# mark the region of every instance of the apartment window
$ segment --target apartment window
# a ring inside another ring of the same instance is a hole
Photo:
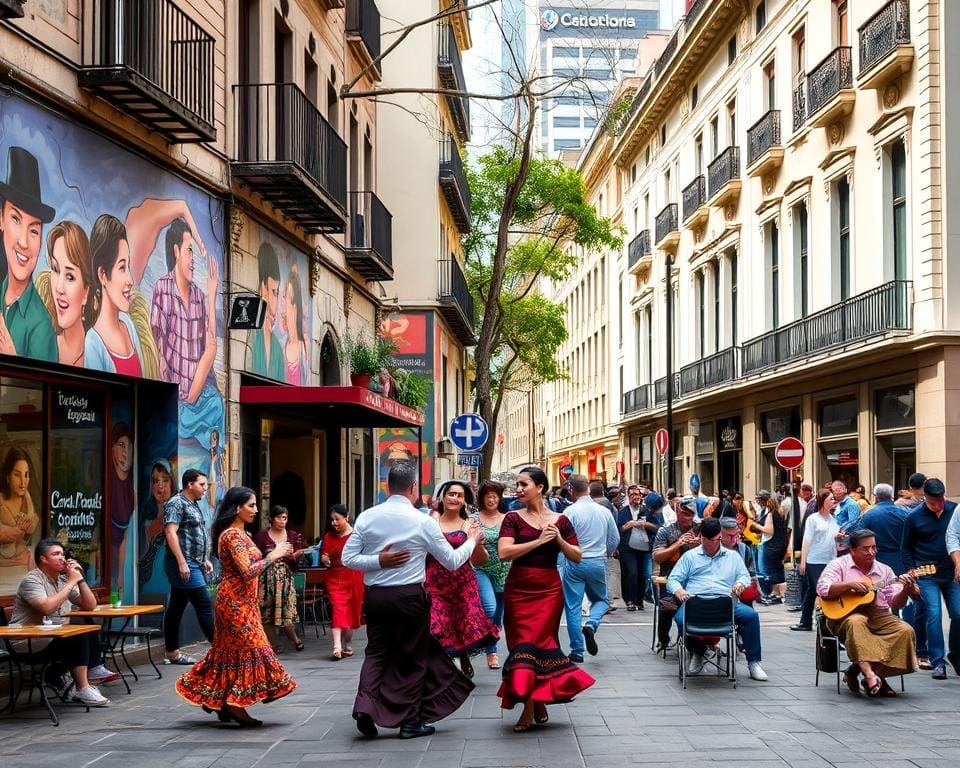
[[[700,176],[703,172],[703,139],[702,132],[696,135],[694,142],[694,154],[695,176]]]
[[[691,110],[697,106],[699,100],[698,85],[697,83],[692,87],[690,95]]]
[[[902,140],[896,140],[890,149],[891,187],[892,197],[893,251],[893,276],[895,280],[907,280],[907,195],[905,147]]]
[[[667,139],[667,128],[665,123],[661,125],[660,134],[660,140],[661,146],[665,146]]]
[[[849,20],[848,9],[848,0],[836,0],[835,4],[837,45],[840,46],[845,46],[849,45],[849,35],[848,24]]]
[[[736,145],[737,139],[736,99],[732,99],[726,106],[727,113],[728,133],[729,139],[727,144],[731,146]]]
[[[737,53],[737,39],[735,34],[729,40],[727,46],[728,65],[732,65],[736,59]]]
[[[765,0],[762,0],[757,6],[755,12],[755,33],[759,34],[766,25],[766,4]]]
[[[706,301],[704,272],[701,270],[696,273],[696,288],[698,307],[698,314],[696,340],[697,356],[702,359],[705,355],[706,317]]]
[[[769,305],[771,328],[775,329],[779,327],[780,294],[779,289],[780,282],[779,269],[779,232],[776,222],[770,222],[766,228],[766,238],[767,244],[769,287],[768,294],[770,298]]]
[[[575,117],[555,115],[553,118],[553,126],[556,128],[580,128],[581,123],[579,115]]]
[[[644,167],[649,166],[651,159],[651,147],[648,145],[645,150],[644,163]]]
[[[635,352],[637,364],[638,374],[643,374],[644,370],[642,366],[643,362],[646,358],[646,351],[644,342],[646,338],[645,334],[644,319],[646,310],[644,308],[643,313],[639,312],[634,313]]]
[[[851,269],[850,192],[849,183],[845,177],[836,184],[838,236],[837,243],[837,261],[836,266],[838,273],[837,277],[840,291],[839,300],[845,300],[851,296]]]
[[[731,330],[730,341],[730,346],[736,346],[738,338],[737,316],[738,296],[738,256],[736,250],[731,250],[729,254],[729,260],[731,280],[730,301],[730,326]]]
[[[579,58],[580,49],[576,46],[572,47],[557,46],[552,49],[554,58],[563,57]]]
[[[594,117],[583,117],[583,126],[586,128],[594,128],[597,124],[597,119]]]
[[[663,180],[664,182],[663,187],[665,204],[672,202],[673,198],[672,191],[672,185],[671,172],[668,167],[664,172]]]
[[[797,261],[799,273],[798,277],[800,317],[806,317],[809,313],[809,295],[810,291],[809,278],[808,218],[807,207],[805,203],[801,203],[794,208],[794,219],[797,225],[796,231]]]
[[[765,87],[764,91],[766,104],[765,105],[767,110],[776,109],[776,75],[775,62],[771,60],[763,69],[764,83]]]
[[[653,383],[653,334],[652,311],[652,307],[649,303],[643,310],[645,331],[646,335],[646,353],[643,358],[645,365],[645,383]]]
[[[558,78],[568,78],[572,79],[579,76],[579,72],[577,68],[558,67],[553,69],[553,75]]]
[[[581,145],[580,140],[574,139],[554,139],[554,150],[573,149],[579,149]]]
[[[793,81],[794,88],[798,86],[804,81],[806,72],[805,67],[805,29],[802,27],[794,33],[792,42],[793,56]]]
[[[713,319],[714,327],[713,352],[718,352],[720,349],[721,329],[721,307],[720,272],[719,261],[712,261],[709,268],[711,272],[714,304],[714,315]]]

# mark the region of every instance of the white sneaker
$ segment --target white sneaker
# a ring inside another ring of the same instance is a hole
[[[87,687],[77,690],[72,697],[73,701],[89,706],[98,707],[105,707],[110,705],[110,700],[103,696],[96,687],[89,685]]]
[[[767,681],[768,677],[764,670],[763,670],[759,662],[756,661],[752,662],[748,662],[749,675],[751,679],[758,681]]]
[[[688,674],[698,674],[703,670],[705,663],[704,655],[694,653],[690,655],[688,662],[687,670]]]
[[[101,664],[94,667],[88,670],[88,680],[92,682],[113,682],[121,677],[118,673],[113,672]]]

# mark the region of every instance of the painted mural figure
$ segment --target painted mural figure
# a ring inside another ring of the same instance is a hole
[[[111,571],[117,591],[123,592],[124,570],[121,566],[124,560],[127,543],[127,532],[134,514],[136,503],[132,471],[133,439],[129,425],[123,421],[114,423],[111,438],[110,507],[110,522],[109,537],[112,554]]]
[[[138,565],[139,580],[142,586],[151,580],[158,552],[165,546],[165,537],[163,531],[163,511],[167,501],[178,492],[170,463],[165,459],[158,459],[152,465],[150,479],[150,495],[141,507],[140,522],[142,530],[141,555]]]
[[[55,225],[49,232],[47,240],[47,253],[50,266],[49,272],[40,273],[37,278],[37,289],[51,313],[55,330],[59,363],[70,365],[83,366],[85,361],[85,340],[87,331],[92,327],[95,319],[96,307],[91,298],[93,278],[89,241],[81,226],[72,221],[64,220]]]
[[[29,490],[30,478],[30,465],[27,453],[20,448],[13,447],[8,450],[0,469],[0,567],[16,566],[28,569],[34,567],[30,544],[34,533],[38,528],[39,522]]]
[[[262,242],[259,247],[257,256],[258,268],[258,284],[260,297],[267,303],[263,327],[254,332],[251,350],[252,359],[249,367],[252,373],[278,380],[284,380],[284,369],[283,350],[276,334],[273,329],[277,314],[277,307],[279,295],[280,268],[275,249],[269,242]]]
[[[281,329],[288,334],[284,348],[284,379],[288,384],[303,385],[307,383],[308,366],[304,318],[305,314],[301,283],[298,270],[294,267],[290,270],[284,292],[284,301],[281,314]]]
[[[42,202],[38,162],[35,156],[22,147],[9,147],[6,182],[0,183],[0,227],[4,254],[0,292],[3,304],[0,313],[0,353],[25,356],[53,362],[58,360],[58,352],[51,318],[33,283],[33,275],[40,253],[43,225],[52,221],[56,213],[54,209]]]

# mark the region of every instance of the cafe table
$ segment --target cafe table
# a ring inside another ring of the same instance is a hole
[[[107,604],[97,606],[91,610],[72,610],[68,616],[102,621],[101,646],[104,654],[109,656],[129,695],[132,692],[116,656],[121,657],[130,674],[137,680],[137,676],[125,655],[125,642],[127,637],[134,635],[145,637],[147,641],[148,658],[159,679],[163,676],[152,658],[149,636],[154,630],[134,628],[129,628],[130,621],[135,617],[163,612],[164,605],[126,605],[114,606]],[[112,628],[114,620],[122,620],[122,625],[117,629]]]
[[[46,625],[14,625],[0,626],[0,638],[9,642],[17,640],[27,640],[27,652],[14,651],[13,656],[18,665],[28,665],[30,672],[30,687],[38,691],[41,702],[46,708],[54,726],[59,726],[59,719],[46,692],[45,683],[45,672],[52,662],[37,651],[39,658],[35,658],[32,645],[34,640],[42,639],[46,640],[71,637],[99,631],[99,626],[91,624],[50,624]],[[20,690],[11,705],[11,714],[15,705],[15,700],[21,692],[24,683],[21,669]],[[89,705],[85,708],[89,712]]]

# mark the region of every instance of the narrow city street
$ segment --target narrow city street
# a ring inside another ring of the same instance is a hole
[[[822,677],[820,688],[814,687],[813,634],[788,631],[794,615],[779,607],[762,609],[764,664],[771,681],[761,684],[747,678],[745,662],[738,665],[738,688],[721,678],[692,678],[686,691],[681,690],[674,653],[665,661],[650,651],[651,613],[626,613],[622,608],[608,617],[598,636],[600,654],[585,664],[598,683],[571,705],[550,707],[550,723],[522,736],[510,731],[518,712],[501,712],[495,695],[500,677],[477,658],[477,692],[455,716],[440,723],[434,737],[401,741],[392,730],[371,741],[359,737],[350,716],[362,655],[362,634],[353,659],[329,661],[329,639],[308,634],[306,652],[282,651],[281,658],[300,685],[294,694],[278,702],[254,708],[251,713],[266,720],[263,728],[247,730],[224,724],[179,700],[173,689],[174,667],[164,667],[161,682],[143,675],[128,697],[119,683],[103,687],[113,706],[88,712],[63,707],[61,727],[54,729],[38,707],[19,709],[14,717],[0,716],[0,756],[5,767],[30,768],[34,766],[176,768],[343,765],[352,768],[452,768],[456,766],[544,766],[548,768],[644,766],[744,765],[748,766],[922,768],[955,765],[960,758],[960,732],[956,729],[960,682],[953,674],[946,682],[933,682],[927,672],[906,677],[907,692],[894,699],[867,699],[836,692],[834,676]]]

